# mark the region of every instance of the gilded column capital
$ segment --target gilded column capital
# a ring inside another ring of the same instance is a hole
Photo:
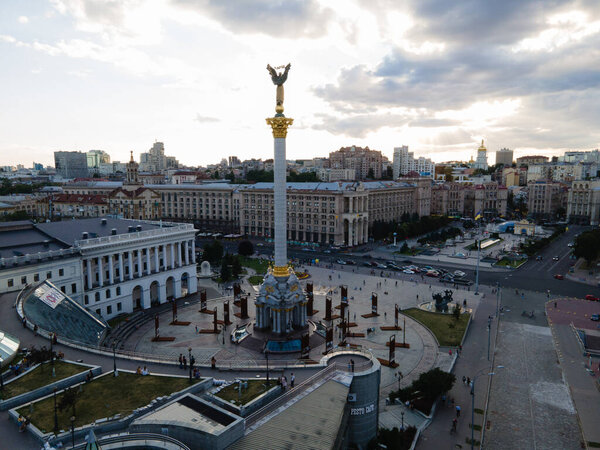
[[[274,138],[286,138],[287,134],[287,130],[288,126],[292,125],[294,119],[281,116],[275,116],[277,117],[267,118],[266,120],[267,124],[271,126]]]

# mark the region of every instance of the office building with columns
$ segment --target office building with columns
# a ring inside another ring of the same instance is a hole
[[[27,221],[5,223],[0,228],[0,292],[18,291],[29,284],[47,279],[84,307],[106,319],[122,314],[149,308],[153,304],[164,303],[169,300],[197,292],[197,280],[195,254],[195,230],[192,224],[178,224],[107,218],[97,218],[35,224]]]

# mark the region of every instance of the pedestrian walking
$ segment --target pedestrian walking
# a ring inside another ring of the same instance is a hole
[[[458,405],[456,405],[456,416],[457,418],[460,417],[461,409],[462,408]]]
[[[293,372],[291,373],[290,382],[290,387],[293,388],[295,383],[295,376]]]
[[[186,370],[187,368],[187,360],[185,356],[183,356],[183,369]]]
[[[182,369],[183,367],[183,355],[180,353],[178,361],[179,361],[179,368]]]
[[[466,385],[466,376],[463,375],[462,380],[463,384]]]
[[[471,386],[469,385],[471,385],[471,380],[468,376],[467,379],[467,385]]]

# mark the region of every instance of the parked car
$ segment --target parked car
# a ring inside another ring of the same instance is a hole
[[[388,267],[387,265],[380,263],[375,265],[379,269],[387,269]]]
[[[593,321],[600,321],[600,314],[592,314],[590,318]]]
[[[405,269],[404,268],[403,273],[408,274],[414,274],[415,272],[413,270],[409,269]]]
[[[468,286],[470,286],[474,283],[470,280],[464,279],[461,278],[457,279],[455,277],[454,282],[456,284]]]
[[[447,273],[440,277],[440,281],[444,282],[448,282],[453,283],[455,280],[453,275],[449,273]]]
[[[568,245],[569,249],[570,248],[574,247],[574,243],[573,242],[569,242]]]
[[[565,277],[561,274],[556,274],[555,273],[554,278],[558,280],[563,280],[564,278]]]
[[[537,255],[539,256],[536,256],[536,261],[542,261],[542,259],[543,259],[541,255]]]
[[[439,277],[439,272],[438,272],[434,270],[430,270],[425,273],[426,276],[431,277]]]
[[[555,256],[551,259],[554,261],[558,261],[559,260],[559,256]]]
[[[325,249],[324,251],[323,249],[323,253],[329,254],[333,252],[329,249]]]
[[[466,273],[462,271],[458,270],[454,271],[454,273],[455,277],[462,277],[466,276]]]
[[[352,260],[347,260],[346,263],[348,265],[356,265],[356,262]]]
[[[342,260],[343,259],[340,259],[336,260],[336,263],[342,265],[346,265],[346,261]]]
[[[362,263],[364,264],[363,265],[367,267],[371,267],[371,262],[367,261],[366,261]]]
[[[599,298],[593,295],[589,294],[585,296],[585,299],[591,301],[599,301]]]

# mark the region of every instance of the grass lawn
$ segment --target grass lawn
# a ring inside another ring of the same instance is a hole
[[[237,388],[238,390],[239,383],[233,383],[224,388],[214,395],[228,402],[234,399],[236,404],[246,404],[277,384],[274,380],[270,380],[269,383],[268,388],[265,388],[266,380],[247,380],[248,388],[243,390],[240,398]]]
[[[75,427],[89,424],[100,418],[113,416],[118,413],[123,417],[129,414],[135,409],[148,404],[157,397],[167,395],[181,390],[191,385],[189,379],[158,376],[143,376],[131,373],[119,372],[117,379],[111,375],[96,378],[83,386],[75,407]],[[49,397],[44,400],[33,404],[33,413],[29,414],[29,406],[27,405],[19,409],[17,413],[29,416],[34,425],[44,432],[51,432],[53,428],[53,398]],[[59,429],[65,430],[70,429],[71,408],[66,408],[62,411],[58,410],[58,419]],[[63,394],[61,393],[56,396],[58,405]],[[194,379],[193,383],[200,381]]]
[[[410,308],[401,312],[416,319],[428,328],[436,337],[441,346],[460,346],[470,315],[469,313],[461,314],[458,323],[451,314],[445,314],[429,312],[416,308]]]
[[[506,267],[517,268],[524,264],[527,260],[528,259],[519,260],[515,260],[503,259],[499,261],[494,265],[499,266]]]
[[[256,285],[260,285],[262,282],[264,277],[262,276],[264,275],[255,275],[248,277],[249,284]]]
[[[240,256],[240,262],[243,267],[247,267],[255,270],[256,274],[260,275],[264,275],[266,273],[269,266],[269,261],[265,259],[261,259],[251,258]]]
[[[17,380],[13,382],[4,385],[4,393],[3,398],[8,399],[39,388],[46,385],[79,373],[88,371],[89,369],[78,365],[72,364],[59,360],[54,360],[56,377],[52,377],[52,370],[50,362],[45,363],[30,371]]]
[[[109,326],[112,328],[116,328],[121,322],[125,321],[129,318],[131,314],[121,314],[109,320],[108,321]]]

